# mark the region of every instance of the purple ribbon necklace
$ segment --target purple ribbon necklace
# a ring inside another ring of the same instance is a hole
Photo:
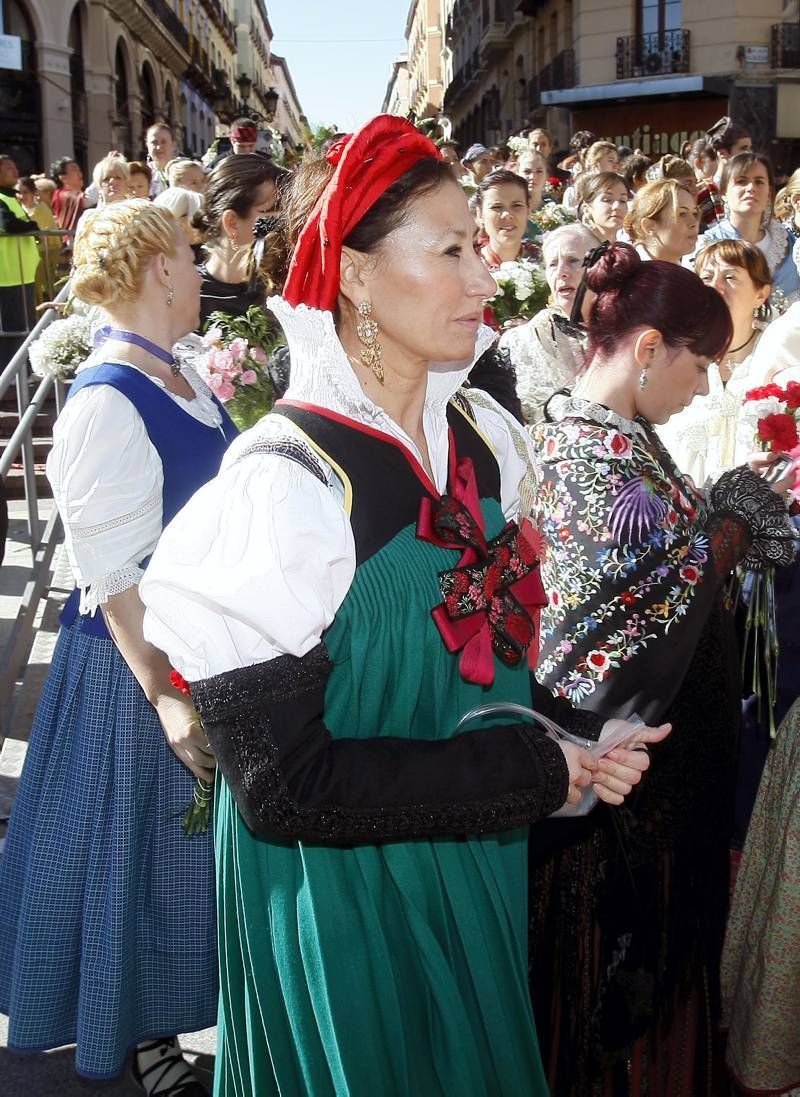
[[[170,351],[165,350],[145,337],[133,332],[117,329],[107,325],[97,331],[94,338],[94,344],[96,348],[100,346],[105,342],[110,339],[138,346],[169,366],[171,374],[176,377],[181,375],[181,368]]]

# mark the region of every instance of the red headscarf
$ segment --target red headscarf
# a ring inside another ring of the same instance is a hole
[[[340,278],[340,261],[343,241],[383,193],[421,159],[427,157],[439,159],[440,155],[435,145],[409,122],[397,116],[378,115],[355,134],[344,136],[329,149],[326,159],[336,168],[302,230],[295,247],[283,293],[284,299],[293,306],[302,303],[321,310],[333,311],[337,300]]]

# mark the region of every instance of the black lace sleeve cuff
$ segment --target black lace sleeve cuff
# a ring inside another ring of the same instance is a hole
[[[783,498],[773,491],[766,481],[746,466],[740,466],[723,474],[711,490],[708,530],[716,569],[721,574],[728,573],[737,563],[754,570],[785,566],[791,563],[795,554],[795,532]]]
[[[410,740],[376,731],[374,738],[333,738],[323,722],[324,692],[331,666],[323,644],[302,658],[284,656],[253,667],[238,669],[192,685],[190,690],[221,769],[244,819],[253,832],[331,845],[374,844],[396,840],[490,833],[517,828],[554,812],[565,802],[568,788],[567,766],[561,748],[538,731],[521,725],[502,725],[469,731],[446,740]]]

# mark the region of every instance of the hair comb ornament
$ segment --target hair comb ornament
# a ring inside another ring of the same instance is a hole
[[[583,259],[583,276],[577,289],[570,314],[569,321],[571,325],[576,326],[581,325],[581,315],[587,288],[586,277],[588,270],[596,264],[609,249],[610,243],[606,241],[590,250]]]

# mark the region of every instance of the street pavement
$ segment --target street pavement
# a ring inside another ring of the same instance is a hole
[[[0,1097],[138,1097],[142,1097],[142,1091],[133,1081],[128,1071],[119,1080],[104,1083],[90,1082],[78,1077],[74,1069],[74,1047],[68,1047],[42,1054],[23,1056],[9,1052],[7,1046],[7,1018],[0,1014]],[[179,1038],[187,1059],[193,1066],[198,1076],[210,1089],[213,1069],[213,1057],[215,1050],[215,1028]]]

